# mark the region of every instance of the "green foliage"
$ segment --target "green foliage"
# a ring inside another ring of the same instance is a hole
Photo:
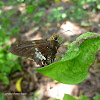
[[[66,10],[66,12],[67,18],[68,18],[72,21],[77,21],[85,19],[89,18],[88,17],[87,11],[82,8],[83,7],[78,6],[74,6],[69,9],[71,10]]]
[[[0,71],[0,80],[1,80],[6,84],[8,85],[9,84],[9,80],[6,73],[1,73]]]
[[[35,1],[28,1],[24,2],[27,4],[27,10],[26,8],[27,12],[27,13],[32,14],[33,14],[36,9],[41,6],[44,6],[42,7],[46,6],[47,2],[48,4],[47,0],[43,0],[39,1],[41,0],[37,0]],[[38,11],[37,13],[39,13]]]
[[[94,100],[100,100],[100,94],[96,96],[95,95]]]
[[[75,97],[68,94],[64,94],[63,100],[89,100],[89,99],[86,95],[82,95],[79,97]],[[98,95],[93,97],[93,100],[100,100],[100,94]],[[59,99],[54,99],[57,100],[61,100]]]
[[[3,6],[4,4],[4,2],[2,1],[0,1],[0,6]]]
[[[42,1],[38,0],[39,7],[40,6],[45,6],[48,2],[48,0],[40,0]]]
[[[28,5],[27,8],[27,13],[32,14],[33,14],[35,9],[36,9],[37,5],[35,4],[31,5]]]
[[[9,84],[9,81],[7,77],[9,73],[11,73],[17,70],[21,70],[21,68],[17,60],[18,57],[14,55],[12,55],[12,54],[7,52],[7,51],[9,47],[8,45],[7,47],[3,49],[0,44],[0,80],[2,80],[5,84]],[[3,42],[1,42],[2,44],[3,46]]]
[[[45,67],[39,69],[35,68],[37,71],[44,75],[56,80],[65,84],[77,84],[83,81],[88,75],[88,70],[90,65],[93,64],[93,63],[95,59],[95,55],[94,55],[99,49],[100,51],[100,35],[96,33],[93,33],[89,32],[87,33],[82,35],[77,38],[76,41],[72,42],[69,46],[68,50],[65,55],[66,56],[62,57],[61,61],[56,62],[49,65]]]
[[[1,47],[3,46],[9,42],[9,37],[6,35],[5,30],[0,30],[0,34],[1,32],[0,37],[0,80],[2,80],[5,84],[9,84],[9,81],[7,77],[8,74],[14,72],[16,70],[21,70],[20,66],[18,62],[19,61],[16,61],[18,57],[14,55],[13,56],[10,52],[9,54],[8,51],[7,51],[9,47],[10,46],[7,46],[4,48]]]
[[[27,5],[31,5],[29,4],[34,5],[35,4],[39,6],[46,6],[46,5],[48,2],[48,0],[25,0],[25,4]]]
[[[84,5],[88,4],[90,9],[91,7],[92,9],[92,11],[96,11],[98,9],[99,11],[100,7],[100,1],[98,0],[71,0],[72,3],[74,3],[72,7],[71,5],[70,8],[66,10],[63,9],[65,8],[60,6],[56,8],[53,8],[51,12],[48,16],[47,15],[48,20],[53,21],[57,21],[58,22],[62,20],[65,20],[66,18],[71,20],[72,21],[79,21],[83,20],[88,19],[89,16],[88,15],[89,10],[83,8]]]
[[[60,22],[58,21],[65,20],[67,18],[68,18],[72,21],[77,21],[81,20],[86,19],[88,18],[88,14],[86,10],[84,8],[83,10],[83,5],[80,5],[80,2],[82,1],[78,1],[75,5],[71,6],[70,9],[67,10],[63,9],[65,8],[60,6],[56,8],[53,8],[51,12],[47,17],[49,21],[55,21]]]
[[[18,57],[14,55],[9,52],[8,53],[8,48],[11,46],[7,46],[5,45],[9,42],[10,36],[10,35],[17,36],[15,35],[19,33],[19,27],[17,26],[12,26],[14,27],[10,28],[10,23],[11,23],[9,19],[13,14],[13,11],[3,14],[5,13],[3,12],[0,17],[1,18],[0,23],[1,21],[0,30],[0,80],[2,80],[5,84],[9,84],[9,82],[8,75],[13,72],[17,70],[21,70],[21,68],[17,60]]]
[[[86,19],[88,19],[88,14],[89,10],[83,8],[84,5],[88,4],[90,9],[91,7],[93,12],[94,11],[95,11],[100,9],[100,4],[99,0],[71,0],[71,2],[73,5],[74,6],[70,6],[69,9],[65,10],[67,9],[61,6],[56,7],[52,9],[51,10],[51,11],[46,17],[48,21],[54,21],[58,22],[66,19],[66,18],[71,20],[72,21],[80,21]],[[26,5],[26,10],[27,14],[34,14],[34,16],[33,21],[37,22],[38,20],[38,24],[40,22],[42,22],[41,17],[41,13],[45,13],[43,15],[47,13],[40,11],[40,9],[45,8],[43,9],[49,8],[50,4],[55,2],[52,1],[44,0],[20,0],[15,1],[11,0],[11,2],[6,3],[6,4],[11,5],[11,4],[13,5],[17,5],[23,3],[27,4]],[[1,1],[0,3],[1,5],[5,5],[5,4],[5,3]],[[37,12],[36,13],[36,14],[33,13]],[[11,10],[10,13],[11,15]],[[9,17],[9,14],[8,15]]]
[[[100,4],[98,4],[97,6],[97,10],[98,8],[100,11]]]
[[[33,100],[38,100],[38,98],[41,93],[42,92],[39,91],[35,92],[35,93],[33,97]]]
[[[53,8],[51,12],[47,17],[49,21],[57,21],[58,22],[66,18],[66,16],[67,18],[66,13],[63,12],[64,8],[65,7],[56,7],[58,8]]]
[[[18,2],[22,3],[26,0],[17,0]]]
[[[70,8],[66,10],[65,9],[64,7],[58,6],[56,9],[56,7],[51,10],[51,14],[50,12],[49,15],[47,17],[48,20],[51,21],[57,21],[57,22],[67,19],[65,18],[69,19],[68,18],[72,21],[77,21],[81,20],[79,21],[86,19],[88,19],[88,14],[89,10],[83,8],[84,5],[88,4],[90,9],[91,7],[93,12],[94,11],[95,11],[100,9],[100,1],[98,0],[72,0],[70,1],[73,5],[74,6],[70,6]],[[35,11],[39,14],[40,10],[39,12],[39,9],[44,8],[48,8],[49,6],[49,4],[54,3],[53,1],[43,0],[16,0],[18,1],[10,0],[12,1],[7,3],[0,1],[0,5],[2,6],[7,4],[8,5],[12,5],[10,4],[15,5],[17,5],[23,3],[27,4],[26,5],[26,10],[28,14],[34,14]],[[36,16],[35,17],[36,20],[39,19],[38,22],[40,21],[41,22],[40,18],[41,19],[40,14],[39,17],[38,15]]]
[[[76,100],[73,96],[66,94],[65,94],[63,98],[63,100]],[[85,100],[85,99],[84,98],[84,100]]]
[[[91,9],[92,7],[92,11],[100,10],[99,9],[100,1],[98,0],[73,0],[71,1],[82,7],[86,4],[88,4]]]
[[[16,36],[19,32],[20,30],[19,26],[13,26],[10,31],[12,32],[10,33],[9,31],[9,33],[14,35],[12,36]]]
[[[79,100],[89,100],[87,96],[85,95],[81,95]]]
[[[40,9],[40,11],[35,14],[33,19],[34,19],[35,22],[42,22],[42,18],[44,14],[45,10],[46,9]]]
[[[2,35],[6,36],[7,34],[7,36],[11,35],[15,36],[19,33],[20,29],[19,26],[15,25],[17,26],[12,26],[11,23],[10,19],[13,14],[14,14],[14,10],[9,11],[11,12],[3,13],[5,12],[2,13],[0,18],[1,18],[0,22],[1,22],[0,28],[0,32],[1,32],[0,36],[4,36]]]
[[[86,18],[88,18],[88,11],[83,8],[84,4],[88,4],[90,8],[94,8],[91,10],[96,10],[100,9],[100,4],[99,0],[71,0],[71,3],[74,5],[69,7],[66,11],[64,7],[60,6],[53,8],[50,13],[46,16],[45,14],[46,9],[49,8],[50,5],[52,1],[44,0],[11,0],[10,2],[8,1],[6,2],[0,1],[0,45],[1,47],[2,46],[8,43],[10,36],[16,36],[20,31],[20,23],[21,25],[25,24],[24,27],[26,24],[28,25],[30,21],[33,21],[37,23],[42,24],[39,22],[43,22],[44,17],[46,17],[48,21],[55,21],[57,22],[68,19],[68,18],[73,21],[77,21],[82,20]],[[79,64],[82,66],[79,69],[78,67],[78,63],[81,57],[83,56],[82,53],[83,52],[85,56],[85,49],[84,45],[85,42],[81,44],[77,41],[70,44],[69,50],[67,51],[65,55],[60,62],[57,62],[46,67],[47,68],[40,69],[38,70],[43,70],[47,72],[42,72],[47,74],[45,75],[52,77],[51,75],[54,74],[53,79],[57,79],[58,81],[70,84],[75,84],[80,82],[85,79],[85,78],[88,74],[88,67],[86,67],[93,63],[92,62],[94,58],[94,56],[91,56],[89,60],[90,63],[85,65],[85,68],[81,60]],[[3,49],[0,47],[0,54],[1,58],[0,60],[3,64],[1,65],[5,67],[3,68],[6,68],[6,66],[10,66],[9,63],[13,58],[13,61],[16,61],[17,57],[15,56],[13,56],[9,53],[7,53],[7,49],[10,47],[3,48]],[[10,10],[5,13],[4,8],[3,10],[2,6],[13,6],[11,7],[24,3],[25,3],[26,6],[25,7],[26,13],[22,14],[16,13],[15,9]],[[18,68],[13,67],[9,67],[8,69],[7,67],[7,71],[3,71],[5,70],[3,69],[0,71],[7,74],[3,74],[0,76],[4,75],[4,77],[8,75],[8,73],[13,72],[16,68],[19,69],[19,66]],[[14,17],[12,16],[16,16],[16,21],[14,20],[10,20]],[[16,64],[11,64],[11,66],[17,66],[18,63],[14,63]],[[89,51],[88,56],[92,55],[92,52],[90,52]],[[51,73],[48,73],[48,70],[50,67]],[[89,58],[84,56],[83,59],[87,59]],[[59,78],[60,74],[63,79]],[[28,16],[32,13],[32,17]],[[89,46],[92,43],[88,43]],[[97,41],[99,41],[97,37]],[[91,39],[92,40],[88,42],[90,42],[93,40]],[[78,44],[78,42],[79,43],[79,47]],[[95,42],[94,45],[96,45]],[[85,62],[85,60],[82,61]],[[75,76],[75,77],[72,76],[76,75]],[[4,81],[6,79],[5,77]],[[57,66],[59,67],[54,67]],[[55,74],[56,71],[56,76]],[[87,39],[86,41],[88,41]],[[76,45],[77,43],[77,47]],[[83,47],[84,49],[82,49]],[[14,21],[16,22],[13,22]],[[81,39],[80,40],[81,42]],[[88,46],[87,47],[88,49]],[[7,60],[9,61],[6,61]],[[10,68],[12,69],[9,69]],[[13,71],[12,70],[13,68]],[[62,74],[63,73],[65,74]],[[81,73],[83,74],[80,74]],[[76,81],[73,81],[74,80]]]
[[[0,93],[0,100],[5,100],[4,95],[4,93]]]

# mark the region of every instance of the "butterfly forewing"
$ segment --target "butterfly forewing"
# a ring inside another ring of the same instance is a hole
[[[34,53],[33,43],[30,41],[26,41],[28,42],[23,42],[15,44],[14,44],[10,47],[9,51],[14,54],[19,56],[30,57],[30,54],[33,52]],[[33,50],[32,51],[32,49],[33,49]]]
[[[57,52],[58,47],[59,49],[59,43],[56,41],[54,40],[42,39],[40,40],[28,41],[15,44],[12,45],[9,50],[10,52],[16,55],[26,57],[32,59],[38,64],[42,67],[43,65],[44,67],[45,63],[49,65],[49,64],[53,62],[56,54]]]

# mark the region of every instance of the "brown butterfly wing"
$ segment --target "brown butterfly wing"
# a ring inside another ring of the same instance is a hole
[[[41,66],[44,66],[45,63],[49,64],[52,63],[55,57],[55,55],[57,52],[58,46],[59,48],[59,43],[56,41],[52,40],[52,41],[46,39],[42,39],[40,40],[28,41],[15,44],[14,44],[10,47],[9,51],[15,55],[21,56],[33,59],[35,62]]]
[[[42,42],[46,42],[46,40],[36,40],[32,41],[27,41],[14,44],[10,47],[9,51],[14,54],[20,56],[27,57],[31,57],[33,53],[34,55],[35,51],[35,47]]]

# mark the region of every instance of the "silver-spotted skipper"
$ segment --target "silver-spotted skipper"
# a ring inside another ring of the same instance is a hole
[[[31,41],[27,41],[19,43],[13,44],[10,48],[9,50],[12,54],[25,57],[32,59],[38,64],[42,67],[46,64],[48,65],[52,63],[53,63],[54,60],[58,49],[60,45],[58,41],[59,37],[57,34],[52,35],[49,39],[43,39]]]

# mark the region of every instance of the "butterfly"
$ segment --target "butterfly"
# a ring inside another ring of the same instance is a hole
[[[38,64],[41,66],[39,67],[44,67],[45,64],[49,65],[49,64],[53,63],[56,56],[57,51],[60,46],[60,43],[58,42],[59,38],[60,37],[56,34],[52,35],[49,39],[43,39],[30,41],[26,41],[18,43],[16,43],[12,45],[11,46],[9,49],[10,52],[15,55],[20,56],[21,56],[32,59],[33,60]]]

